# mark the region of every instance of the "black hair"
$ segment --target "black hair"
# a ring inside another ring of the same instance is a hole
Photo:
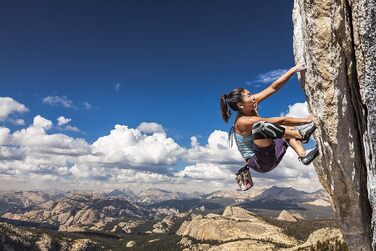
[[[245,89],[243,88],[236,88],[231,91],[231,92],[227,94],[223,94],[220,98],[220,107],[223,120],[224,120],[227,124],[231,115],[231,111],[230,108],[234,111],[238,111],[237,103],[243,101],[243,94],[242,94]]]
[[[220,98],[220,107],[223,120],[224,120],[227,124],[231,115],[231,109],[234,111],[238,111],[238,108],[237,103],[243,101],[243,94],[244,88],[236,88],[231,91],[231,92],[227,94],[223,94]],[[227,145],[232,148],[232,144],[233,140],[231,139],[231,135],[233,138],[234,130],[233,126],[232,125],[228,134],[228,140]]]

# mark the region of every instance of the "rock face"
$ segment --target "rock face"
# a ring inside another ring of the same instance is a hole
[[[375,166],[376,134],[376,42],[376,2],[372,0],[360,0],[356,1],[348,0],[323,0],[317,1],[295,0],[293,13],[294,31],[294,53],[296,62],[306,61],[307,71],[299,76],[311,112],[315,117],[314,121],[318,128],[315,133],[315,138],[321,154],[314,162],[315,169],[323,186],[330,196],[339,221],[344,238],[351,250],[371,250],[376,247],[375,235],[372,231],[375,223],[376,195],[376,170]]]

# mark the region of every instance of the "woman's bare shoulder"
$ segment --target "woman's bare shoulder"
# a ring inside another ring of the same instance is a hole
[[[252,129],[253,124],[259,121],[260,119],[260,117],[256,116],[243,116],[238,118],[235,124],[235,128],[239,130],[237,131],[244,132],[248,132],[251,127]]]
[[[240,125],[244,125],[248,126],[253,124],[259,121],[260,121],[260,117],[258,116],[243,116],[238,118],[237,123]]]

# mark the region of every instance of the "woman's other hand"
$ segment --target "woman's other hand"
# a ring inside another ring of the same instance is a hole
[[[294,68],[295,68],[295,72],[299,72],[304,71],[306,70],[306,66],[304,62],[301,62],[297,64]]]
[[[312,114],[311,114],[305,118],[307,122],[307,124],[310,123],[312,123],[314,118]]]

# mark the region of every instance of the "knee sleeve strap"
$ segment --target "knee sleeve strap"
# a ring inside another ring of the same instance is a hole
[[[284,134],[285,130],[285,128],[277,124],[263,121],[259,121],[253,125],[252,132],[254,139],[263,139],[272,138],[270,139],[282,138]]]

